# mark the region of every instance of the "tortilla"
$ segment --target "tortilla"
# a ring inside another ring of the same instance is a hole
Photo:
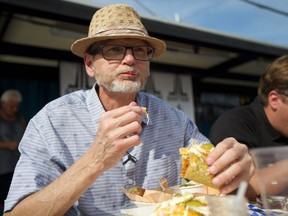
[[[181,155],[182,159],[182,165],[180,175],[181,178],[183,178],[197,182],[204,185],[218,189],[217,186],[212,183],[213,175],[210,174],[208,165],[206,163],[206,159],[209,153],[214,149],[214,145],[210,143],[206,143],[208,144],[197,145],[199,144],[192,145],[191,147],[185,148],[180,148],[179,151]]]

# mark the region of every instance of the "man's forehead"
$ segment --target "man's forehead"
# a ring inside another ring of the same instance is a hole
[[[147,42],[143,40],[139,39],[137,39],[129,38],[129,39],[124,38],[122,39],[113,39],[107,40],[101,43],[108,44],[112,44],[127,45],[127,44],[130,45],[132,44],[135,45],[133,44],[137,45],[135,44],[140,45],[147,45]]]
[[[21,103],[18,101],[14,100],[10,100],[6,102],[3,103],[11,106],[12,105],[18,105]]]

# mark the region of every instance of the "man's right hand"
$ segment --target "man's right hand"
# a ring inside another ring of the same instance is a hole
[[[96,136],[93,146],[90,150],[95,151],[98,160],[102,161],[105,168],[103,169],[108,169],[114,167],[121,159],[129,148],[139,145],[141,141],[139,134],[141,133],[142,129],[141,125],[142,121],[141,115],[146,115],[145,110],[134,102],[127,106],[125,106],[109,111],[105,112],[101,117],[98,130]]]

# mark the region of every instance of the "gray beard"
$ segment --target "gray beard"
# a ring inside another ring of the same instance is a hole
[[[110,92],[125,93],[133,93],[138,92],[143,89],[144,89],[144,86],[141,86],[141,84],[140,80],[133,81],[131,80],[113,80],[111,84],[102,83],[97,81],[97,83],[100,87],[101,86]],[[125,82],[130,82],[127,84],[125,84]]]

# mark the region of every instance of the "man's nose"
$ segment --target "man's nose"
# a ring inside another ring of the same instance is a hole
[[[127,49],[124,56],[123,60],[125,63],[130,65],[131,64],[135,63],[135,59],[136,60],[133,54],[132,48],[127,48]]]

